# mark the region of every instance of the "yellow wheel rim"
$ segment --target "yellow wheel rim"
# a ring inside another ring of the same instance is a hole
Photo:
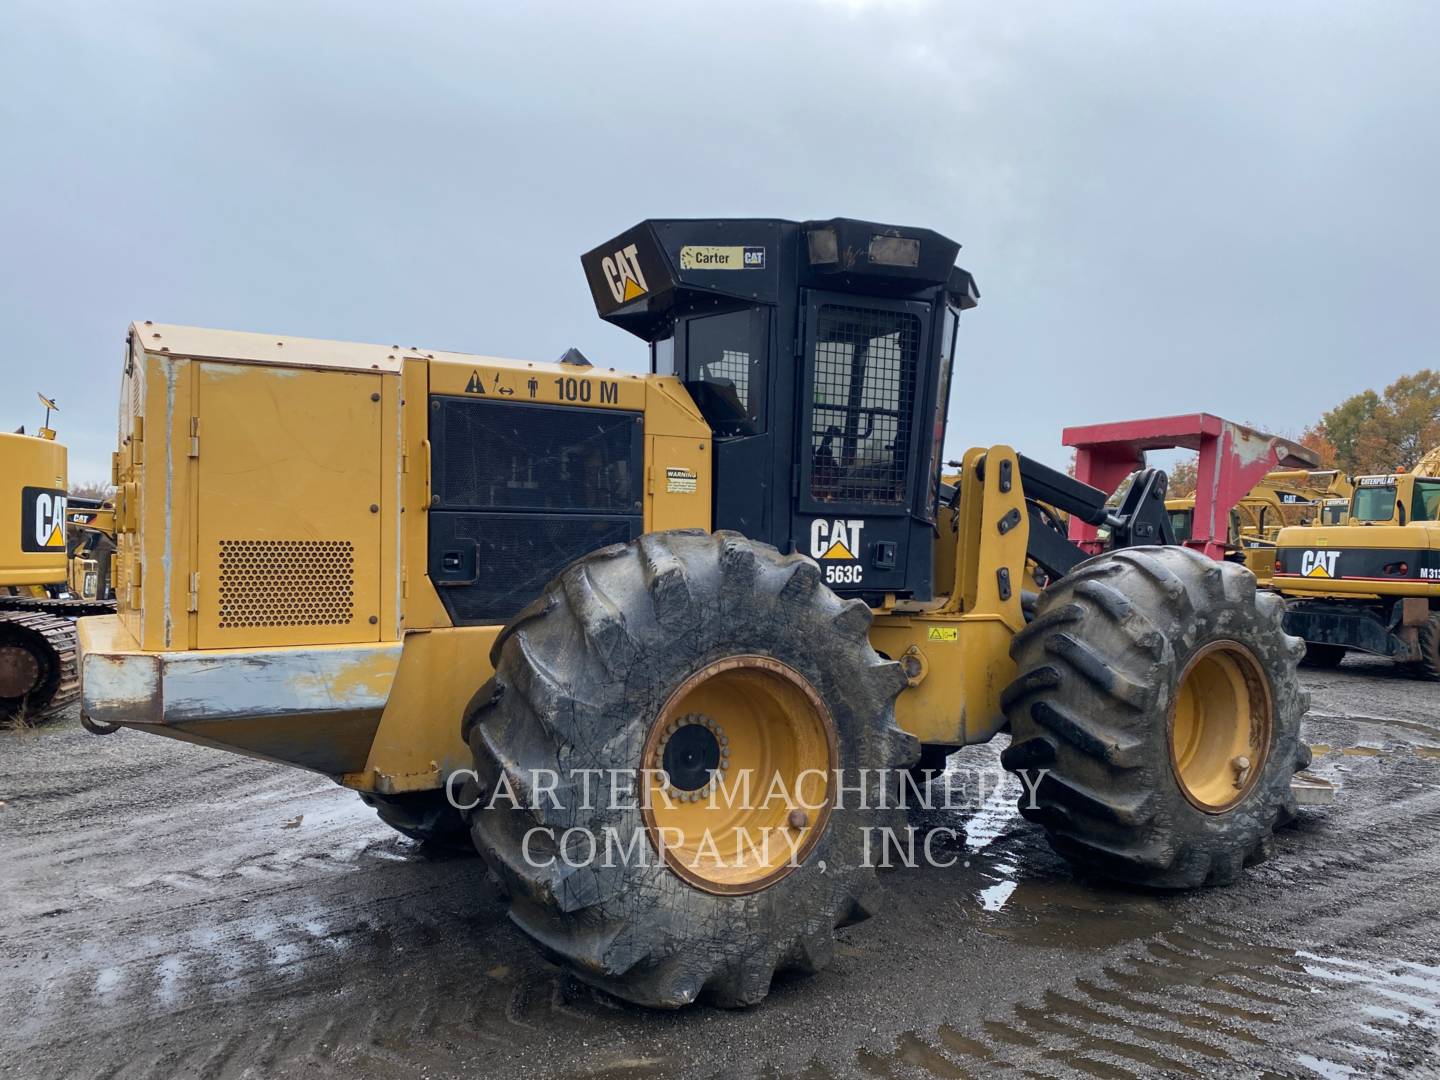
[[[1194,654],[1182,674],[1170,720],[1170,753],[1172,769],[1186,798],[1199,809],[1211,813],[1223,813],[1243,801],[1263,771],[1271,740],[1272,708],[1268,682],[1256,657],[1248,648],[1234,641],[1216,641]]]
[[[786,665],[767,657],[745,655],[719,660],[691,676],[671,695],[650,730],[643,753],[642,812],[652,846],[678,876],[699,889],[716,894],[742,894],[763,890],[801,864],[822,835],[831,810],[833,781],[838,760],[836,736],[830,714],[807,679]]]

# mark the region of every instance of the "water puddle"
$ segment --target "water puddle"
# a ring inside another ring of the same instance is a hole
[[[987,911],[1000,911],[1004,907],[1006,902],[1016,889],[1018,884],[1014,881],[1003,881],[980,890],[979,895],[982,908]]]

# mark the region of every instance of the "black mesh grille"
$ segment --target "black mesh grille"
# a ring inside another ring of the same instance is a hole
[[[919,316],[907,313],[828,304],[819,308],[814,343],[811,496],[817,500],[898,504],[907,503],[908,457],[921,326]]]
[[[539,515],[432,514],[432,528],[440,528],[449,544],[473,546],[475,581],[464,586],[441,587],[440,592],[453,620],[460,624],[492,624],[504,622],[541,594],[544,587],[565,565],[585,554],[613,543],[625,543],[641,532],[640,519],[591,516],[552,517]]]
[[[556,407],[475,399],[436,397],[431,432],[435,455],[434,488],[440,508],[467,509],[633,512],[638,509],[641,426],[635,413],[572,407]]]
[[[643,426],[634,412],[437,396],[432,399],[430,434],[435,501],[429,519],[429,574],[456,625],[503,623],[542,593],[544,586],[568,563],[598,548],[637,537],[642,529]]]

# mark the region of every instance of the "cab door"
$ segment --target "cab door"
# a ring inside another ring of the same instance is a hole
[[[797,399],[795,494],[791,535],[794,548],[818,560],[828,585],[850,595],[906,591],[911,511],[917,500],[917,471],[928,426],[919,416],[931,323],[931,304],[806,290],[804,295],[802,348]]]

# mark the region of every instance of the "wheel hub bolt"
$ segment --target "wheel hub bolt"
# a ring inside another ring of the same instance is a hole
[[[1239,755],[1232,759],[1232,766],[1235,772],[1235,786],[1238,788],[1242,786],[1251,767],[1250,759],[1243,755]]]

